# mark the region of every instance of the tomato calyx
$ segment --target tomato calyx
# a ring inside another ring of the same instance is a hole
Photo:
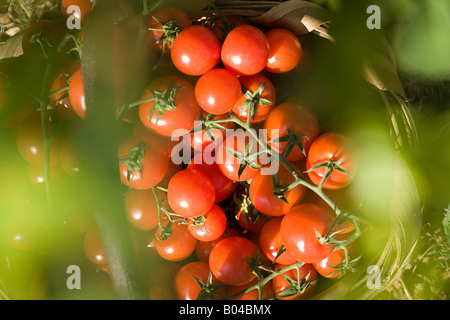
[[[131,177],[131,173],[136,170],[138,171],[138,176],[141,180],[142,166],[142,161],[144,157],[145,153],[146,143],[142,141],[132,148],[127,157],[119,159],[119,162],[123,163],[127,165],[127,181],[129,184]]]
[[[175,102],[175,96],[177,92],[181,87],[174,87],[172,82],[163,92],[159,92],[155,90],[150,89],[151,95],[152,93],[152,98],[149,98],[148,101],[155,101],[148,115],[148,119],[149,123],[153,114],[157,111],[156,124],[167,110],[172,111],[176,109]]]
[[[305,293],[308,287],[313,286],[317,284],[317,280],[309,282],[308,280],[311,274],[312,273],[309,273],[303,278],[300,277],[300,271],[301,265],[300,267],[296,267],[297,279],[293,279],[284,273],[281,274],[285,280],[289,283],[289,286],[284,290],[277,295],[278,298],[284,298]]]
[[[196,217],[190,218],[191,223],[192,222],[189,226],[189,227],[194,226],[201,226],[206,235],[208,235],[208,232],[205,226],[206,217],[205,215],[201,215]]]
[[[246,145],[243,153],[237,151],[224,146],[225,149],[236,158],[241,161],[239,166],[238,173],[238,177],[239,179],[241,175],[247,166],[248,166],[253,169],[260,169],[263,167],[255,162],[261,155],[260,151],[259,153],[252,152],[252,149],[254,141],[250,140],[248,144]]]
[[[305,138],[309,139],[308,135],[293,132],[292,128],[287,127],[287,134],[281,137],[274,139],[269,142],[273,143],[286,142],[286,145],[281,155],[285,158],[287,158],[292,151],[295,146],[298,146],[301,152],[306,156],[306,152],[302,142],[300,138]]]
[[[267,99],[262,98],[261,96],[267,82],[264,82],[259,86],[257,90],[253,93],[248,89],[241,83],[241,87],[245,97],[248,100],[245,100],[240,109],[239,114],[241,117],[248,109],[248,113],[247,122],[249,123],[251,119],[255,120],[258,105],[271,105],[275,103]]]
[[[332,159],[320,163],[310,168],[309,170],[305,171],[305,173],[311,172],[316,170],[322,167],[326,167],[326,169],[322,179],[319,184],[319,188],[322,189],[322,187],[325,182],[330,176],[334,170],[337,170],[343,172],[349,176],[352,179],[352,175],[348,170],[341,166],[341,165],[344,160],[342,157],[341,159],[337,160],[337,161]]]
[[[199,120],[202,124],[198,126],[193,128],[189,133],[189,134],[193,134],[198,133],[204,131],[208,136],[214,143],[217,143],[217,140],[214,134],[213,135],[213,130],[222,130],[226,131],[228,129],[227,128],[223,126],[218,122],[216,121],[222,121],[220,120],[213,120],[214,116],[213,114],[207,114],[205,117],[203,113],[201,113],[200,116]]]
[[[216,293],[218,292],[217,291],[226,286],[223,284],[217,284],[213,285],[212,283],[213,277],[212,272],[210,271],[206,282],[204,284],[202,281],[195,277],[193,277],[201,289],[201,290],[197,297],[197,300],[203,300],[210,299],[214,300],[221,295]]]
[[[161,28],[148,28],[149,31],[160,31],[162,32],[162,36],[160,38],[156,43],[159,44],[162,42],[162,48],[166,48],[166,44],[170,49],[173,43],[173,42],[178,35],[182,30],[182,28],[178,25],[174,19],[173,19],[166,21],[161,20],[153,16],[151,17],[158,22],[161,26]]]

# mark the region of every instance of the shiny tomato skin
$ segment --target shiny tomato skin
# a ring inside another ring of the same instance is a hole
[[[241,96],[241,86],[237,77],[229,70],[222,68],[215,68],[202,75],[197,81],[195,88],[195,94],[197,101],[202,109],[208,113],[216,115],[224,114],[230,111]]]
[[[221,129],[210,129],[209,133],[214,137],[215,141],[213,140],[205,129],[201,130],[197,130],[190,134],[190,138],[189,141],[192,148],[198,151],[215,151],[214,149],[221,143],[226,135],[226,131],[236,128],[234,122],[230,121],[228,122],[223,122],[219,124],[225,128],[225,130]],[[229,119],[229,113],[226,114],[214,115],[213,120]],[[209,145],[210,147],[206,149]]]
[[[128,191],[126,195],[124,200],[125,206],[126,216],[128,220],[132,225],[140,230],[150,230],[156,228],[158,224],[158,207],[156,199],[151,189],[143,190],[135,190],[133,189]]]
[[[190,233],[187,228],[187,225],[175,222],[171,226],[172,235],[163,240],[161,238],[161,231],[160,227],[157,227],[156,234],[154,241],[154,246],[160,257],[166,260],[175,262],[177,261],[181,261],[188,258],[194,251],[196,246],[197,240]]]
[[[316,232],[318,232],[321,236],[325,236],[331,228],[335,218],[335,214],[331,209],[314,204],[301,204],[291,209],[291,211],[284,216],[280,227],[280,231],[283,243],[288,251],[298,260],[307,263],[313,263],[321,260],[327,257],[334,249],[334,245],[328,244],[320,244]]]
[[[281,199],[276,198],[273,192],[274,185],[272,175],[263,175],[260,171],[252,180],[250,183],[249,192],[249,196],[252,203],[255,207],[257,209],[263,213],[270,216],[281,216],[289,212],[293,206],[301,202],[306,192],[306,187],[300,184],[297,186],[285,192],[284,191],[284,196],[288,202],[287,203]],[[278,165],[278,171],[275,175],[279,185],[282,186],[286,186],[295,181],[294,177],[280,162]],[[298,169],[297,172],[301,172]]]
[[[234,28],[240,25],[250,25],[250,22],[245,17],[237,15],[226,15],[220,17],[212,23],[211,28],[211,29],[216,35],[219,40],[219,41],[223,42],[228,32],[232,30]]]
[[[95,227],[93,227],[87,231],[84,236],[83,241],[83,251],[87,259],[95,266],[99,269],[103,271],[108,272],[108,268],[102,241],[101,236],[99,230]]]
[[[283,245],[283,243],[280,232],[282,217],[272,217],[274,218],[269,218],[262,228],[259,234],[259,244],[261,250],[270,261],[274,261],[280,264],[289,265],[294,263],[298,261],[286,250],[277,257],[279,251]]]
[[[249,259],[255,258],[259,256],[259,249],[252,241],[242,237],[231,237],[222,240],[212,248],[209,258],[209,263],[212,274],[220,281],[228,285],[238,286],[247,284],[256,277],[252,272]]]
[[[205,241],[211,241],[215,240],[221,236],[224,232],[226,228],[227,223],[227,219],[225,214],[223,210],[217,205],[213,205],[209,211],[204,214],[204,220],[202,225],[196,225],[195,221],[203,217],[192,218],[188,220],[188,229],[193,236],[198,240]]]
[[[177,25],[183,30],[189,27],[191,23],[189,16],[184,11],[179,8],[171,6],[164,6],[156,9],[149,15],[146,24],[147,28],[151,28],[158,29],[163,27],[156,19],[166,22],[174,20]],[[169,39],[163,49],[163,45],[162,41],[159,41],[163,35],[163,31],[147,30],[146,35],[146,40],[149,45],[154,49],[158,51],[170,52],[173,41]]]
[[[256,113],[250,117],[250,123],[259,123],[264,121],[275,106],[276,98],[276,91],[274,86],[272,82],[265,76],[261,74],[256,74],[249,76],[243,76],[239,77],[239,80],[244,87],[249,90],[252,94],[257,91],[260,86],[264,84],[264,89],[261,94],[261,98],[265,99],[273,103],[268,105],[261,104],[257,104]],[[243,103],[248,100],[242,92],[240,97],[236,104],[232,108],[233,113],[243,121],[247,121],[249,110],[242,110]]]
[[[332,190],[342,189],[351,183],[352,179],[357,167],[356,154],[355,148],[350,140],[343,134],[336,132],[328,132],[319,136],[311,145],[306,162],[306,168],[308,171],[308,176],[314,184],[319,185],[325,173],[326,167],[321,167],[311,171],[309,170],[316,165],[330,160],[337,161],[343,160],[340,166],[349,171],[353,175],[351,176],[344,172],[334,169],[321,188]]]
[[[185,74],[193,76],[199,76],[214,68],[220,59],[220,44],[215,34],[207,27],[200,25],[193,25],[181,31],[173,43],[171,51],[171,58],[173,63],[178,70]]]
[[[167,190],[167,199],[170,206],[176,213],[185,217],[188,218],[196,217],[204,214],[210,210],[214,204],[215,200],[215,192],[214,185],[210,177],[205,173],[197,169],[185,169],[176,173],[169,182]]]
[[[289,282],[282,275],[278,275],[272,279],[272,284],[275,296],[277,296],[284,291],[290,286]],[[316,271],[311,264],[305,264],[300,267],[300,279],[305,279],[309,273],[307,283],[311,283],[318,280],[318,276]],[[278,297],[278,299],[283,300],[303,300],[308,298],[313,295],[317,288],[317,283],[311,285],[306,289],[304,293],[300,294],[295,294],[291,296],[283,297]],[[283,273],[288,277],[296,281],[298,280],[298,274],[295,268]],[[279,264],[275,266],[275,270],[279,270],[287,266]]]
[[[168,168],[168,158],[162,146],[156,141],[148,136],[130,136],[121,141],[119,145],[118,155],[121,160],[129,157],[130,152],[140,144],[145,142],[144,155],[141,162],[141,168],[140,172],[136,169],[131,172],[129,182],[127,177],[128,171],[128,165],[119,159],[120,179],[122,183],[130,188],[135,189],[143,190],[151,188],[158,184],[164,177]]]
[[[155,102],[153,101],[145,102],[139,106],[139,116],[142,123],[146,128],[160,135],[168,137],[178,137],[193,129],[196,121],[199,119],[201,110],[195,98],[194,86],[187,80],[178,76],[163,76],[151,82],[147,89],[162,93],[172,85],[174,88],[178,88],[175,94],[174,99],[175,110],[166,110],[158,121],[158,111],[154,112],[149,118],[149,114]],[[147,99],[153,97],[152,93],[149,91],[142,96],[142,99]],[[177,129],[184,129],[177,131]]]
[[[204,172],[210,177],[214,186],[215,194],[215,203],[220,202],[230,197],[238,186],[234,181],[226,177],[221,171],[218,166],[215,162],[210,163],[205,161],[203,158],[203,154],[199,153],[193,157],[188,165],[187,169],[197,169]]]
[[[265,34],[268,40],[269,46],[269,55],[265,69],[272,73],[286,73],[296,68],[300,61],[302,54],[302,46],[297,36],[287,29],[280,28],[269,29]]]
[[[230,237],[239,236],[241,235],[237,230],[230,226],[227,226],[224,233],[218,238],[212,241],[203,241],[199,240],[197,243],[195,251],[197,257],[199,261],[208,262],[209,262],[209,256],[212,249],[217,243],[226,238]]]
[[[298,103],[290,102],[285,102],[275,107],[268,116],[264,124],[264,127],[267,131],[267,140],[270,141],[286,136],[288,133],[288,127],[295,134],[302,134],[308,136],[300,138],[301,141],[306,153],[307,153],[311,144],[319,134],[319,124],[316,116],[312,111]],[[300,148],[296,144],[286,159],[289,161],[296,161],[305,157]],[[269,143],[272,149],[281,154],[284,150],[288,142],[275,142],[277,141]]]
[[[240,75],[253,75],[263,70],[266,64],[269,53],[269,45],[266,37],[262,31],[251,25],[240,25],[231,30],[226,37],[223,43],[221,51],[221,59],[226,68]]]
[[[86,115],[86,105],[85,94],[82,76],[82,69],[78,68],[72,75],[69,85],[69,99],[72,107],[75,112],[80,118],[85,119]]]

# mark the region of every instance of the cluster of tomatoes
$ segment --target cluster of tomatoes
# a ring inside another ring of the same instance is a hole
[[[124,199],[125,214],[132,228],[146,235],[145,248],[153,251],[153,258],[162,262],[150,273],[149,290],[151,298],[186,299],[208,298],[259,299],[302,299],[311,297],[320,277],[339,278],[349,254],[348,248],[338,246],[336,240],[345,240],[355,230],[352,223],[336,223],[336,214],[329,205],[307,187],[324,192],[346,189],[356,171],[355,150],[348,138],[339,132],[320,132],[319,122],[312,110],[297,101],[278,101],[276,88],[271,79],[272,75],[294,72],[301,65],[302,49],[299,38],[287,29],[277,28],[263,31],[243,17],[217,15],[193,22],[183,11],[174,7],[162,7],[149,14],[145,41],[164,59],[168,57],[176,72],[154,77],[137,103],[116,106],[116,117],[132,127],[132,133],[121,138],[118,153],[121,184],[126,188]],[[90,114],[86,106],[80,61],[72,61],[55,77],[50,90],[53,108],[61,108],[60,118],[75,116],[80,121]],[[17,133],[18,150],[24,159],[42,169],[43,149],[41,119],[32,115]],[[74,143],[56,140],[52,140],[50,161],[53,169],[57,164],[73,178],[84,170]],[[99,269],[109,272],[97,228],[93,227],[84,233],[84,251],[87,258]],[[119,47],[124,35],[118,27],[113,40]],[[39,140],[31,146],[28,141]]]

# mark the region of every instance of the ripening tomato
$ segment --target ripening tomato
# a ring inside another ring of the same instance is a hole
[[[334,245],[330,244],[320,244],[318,237],[318,233],[322,238],[329,232],[333,224],[336,215],[331,209],[315,204],[301,204],[291,209],[283,218],[280,229],[282,240],[287,250],[298,260],[307,263],[313,263],[321,260],[327,257],[334,249]]]
[[[166,238],[162,238],[162,231],[159,225],[156,230],[156,236],[154,241],[154,245],[159,255],[164,259],[170,261],[181,261],[189,257],[194,251],[196,246],[197,240],[191,234],[188,230],[187,224],[182,224],[177,222],[173,222],[170,227],[171,229],[171,235]],[[167,221],[163,222],[163,226],[167,228]]]
[[[255,138],[243,130],[236,130],[236,132],[226,137],[218,147],[216,158],[217,164],[224,175],[228,178],[235,181],[246,181],[254,177],[259,172],[261,165],[259,152],[261,148]]]
[[[178,70],[185,74],[195,76],[201,75],[214,68],[220,59],[220,44],[216,36],[213,31],[206,27],[201,25],[193,25],[181,31],[173,43],[171,51],[171,58],[173,63]]]
[[[226,228],[227,223],[227,219],[223,209],[216,205],[213,205],[211,209],[201,216],[196,217],[188,219],[188,229],[191,234],[197,239],[206,242],[215,240],[221,236],[224,232]]]
[[[274,298],[274,294],[272,284],[271,282],[267,282],[261,289],[261,294],[258,289],[254,289],[249,291],[245,291],[250,287],[257,284],[260,280],[256,278],[248,283],[244,285],[238,286],[226,286],[226,294],[233,297],[232,301],[233,300],[268,300]],[[237,294],[242,292],[242,294],[235,296]]]
[[[212,274],[220,281],[226,284],[235,286],[244,285],[253,280],[256,276],[252,271],[253,264],[259,257],[259,249],[252,241],[242,237],[231,237],[222,240],[212,248],[209,259],[209,263]]]
[[[231,110],[241,96],[241,85],[235,74],[226,69],[221,68],[217,68],[209,71],[202,75],[197,81],[195,88],[195,93],[196,99],[202,109],[207,112],[215,115],[224,114]]]
[[[168,137],[179,137],[194,128],[196,122],[200,116],[200,108],[195,98],[194,86],[187,80],[178,76],[163,76],[153,81],[147,88],[148,92],[143,95],[142,99],[154,98],[155,100],[143,103],[139,107],[139,116],[141,121],[146,128],[161,135]]]
[[[170,181],[167,190],[167,199],[170,206],[176,213],[187,218],[196,217],[204,214],[210,210],[214,204],[215,200],[215,192],[214,185],[210,177],[202,171],[197,169],[184,169],[175,174]]]
[[[268,78],[261,74],[257,74],[255,75],[238,77],[241,84],[246,88],[247,92],[242,92],[240,98],[232,109],[233,113],[243,121],[247,121],[249,115],[250,113],[250,123],[258,123],[264,121],[275,106],[276,98],[276,91],[274,85]]]
[[[272,73],[285,73],[295,69],[300,61],[302,54],[302,47],[300,42],[296,35],[287,29],[281,28],[274,28],[266,32],[266,36],[269,44],[269,55],[265,69]]]
[[[281,254],[280,251],[284,245],[281,237],[280,230],[281,222],[283,217],[274,217],[269,219],[264,225],[261,230],[259,234],[259,244],[261,250],[269,260],[277,263],[285,265],[289,265],[298,261],[284,248],[284,250]]]
[[[189,141],[192,148],[198,151],[210,151],[215,151],[210,153],[214,156],[216,147],[221,143],[223,139],[226,135],[226,131],[236,128],[234,122],[228,121],[219,123],[220,127],[216,128],[204,129],[200,130],[201,128],[200,126],[196,126],[194,132],[191,133]],[[219,115],[206,115],[210,117],[212,116],[212,120],[220,120],[229,118],[229,114],[223,114]]]
[[[291,269],[285,272],[284,271],[284,275],[292,280],[297,284],[299,279],[298,273],[300,276],[300,280],[308,285],[303,293],[296,293],[299,288],[288,288],[292,285],[282,275],[278,275],[272,279],[272,284],[275,295],[278,299],[283,300],[303,300],[308,298],[312,296],[317,288],[317,284],[318,276],[316,271],[311,264],[305,264],[300,267],[300,272],[298,272],[296,268]],[[275,270],[279,270],[287,266],[279,264],[275,268]],[[292,294],[288,291],[292,290]]]
[[[128,220],[132,225],[141,230],[150,230],[155,228],[158,224],[158,208],[157,201],[151,189],[143,190],[132,190],[134,189],[128,191],[124,199],[126,215]]]
[[[61,3],[61,8],[62,14],[66,19],[72,16],[79,20],[82,23],[84,23],[92,8],[93,4],[94,3],[90,0],[62,0]],[[77,10],[71,10],[70,6],[78,6]]]
[[[321,182],[326,172],[328,163],[332,169],[331,173],[322,185],[322,189],[340,189],[350,184],[357,165],[355,147],[349,139],[343,134],[335,132],[328,132],[321,135],[312,143],[308,153],[306,164],[306,168],[308,171],[308,176],[314,184],[319,185]],[[314,169],[314,167],[321,164],[325,164],[324,165]]]
[[[209,256],[212,249],[217,243],[226,238],[231,237],[239,236],[241,235],[237,230],[230,226],[227,226],[225,230],[222,235],[218,238],[212,241],[203,241],[199,240],[197,243],[195,251],[197,257],[199,261],[208,262],[209,260]]]
[[[287,156],[287,160],[292,161],[296,161],[304,158],[309,149],[310,145],[319,134],[319,124],[316,115],[311,111],[300,104],[291,102],[285,102],[275,107],[268,116],[264,124],[267,134],[267,141],[272,141],[269,144],[273,150],[283,155],[283,153],[289,144],[293,147]],[[302,145],[306,153],[304,154],[301,150],[300,145]]]
[[[147,30],[146,35],[146,40],[149,45],[156,50],[159,51],[169,52],[175,39],[181,31],[189,27],[191,23],[189,16],[182,10],[176,7],[170,6],[165,6],[155,9],[153,12],[149,14],[146,25],[151,30]],[[161,30],[154,30],[159,29]]]
[[[345,258],[345,253],[344,249],[337,249],[332,252],[329,256],[322,260],[317,262],[313,263],[313,265],[317,272],[324,277],[331,279],[338,279],[342,275],[342,271],[339,269],[339,265],[344,262]],[[355,256],[356,250],[356,246],[355,242],[351,242],[347,247],[348,252],[350,260],[356,258]]]
[[[220,202],[230,197],[238,186],[234,181],[226,177],[221,171],[218,166],[215,162],[207,163],[203,157],[203,153],[199,153],[193,157],[188,165],[187,169],[197,169],[207,174],[211,179],[214,186],[215,194],[215,203]]]
[[[82,69],[78,68],[71,76],[69,87],[69,99],[72,107],[75,112],[80,118],[85,119],[86,113],[86,104],[84,88],[82,76]]]
[[[286,214],[289,210],[303,199],[306,191],[306,187],[300,184],[280,195],[284,197],[287,202],[275,195],[273,190],[274,186],[273,175],[263,174],[262,171],[252,178],[249,189],[249,196],[252,203],[255,207],[257,209],[263,213],[270,216],[280,216]],[[272,162],[270,165],[278,169],[276,173],[274,174],[279,186],[287,186],[296,180],[294,177],[285,166],[277,162]],[[299,172],[301,171],[297,170],[295,171]]]
[[[210,270],[208,263],[203,262],[199,261],[194,261],[186,264],[179,270],[175,277],[175,286],[176,296],[178,300],[196,300],[201,292],[201,288],[197,281],[197,280],[206,285],[208,281]],[[209,285],[213,286],[223,284],[213,276]]]
[[[164,177],[167,171],[168,165],[168,158],[164,150],[157,140],[152,139],[148,136],[131,136],[120,142],[118,151],[120,175],[121,182],[125,185],[133,189],[148,189],[158,184]]]
[[[269,45],[265,34],[257,28],[251,25],[240,25],[231,30],[226,37],[223,43],[221,51],[221,59],[226,68],[240,75],[253,75],[263,70],[266,65],[269,52]]]
[[[104,250],[100,233],[97,227],[93,227],[85,233],[83,240],[83,247],[84,253],[87,259],[95,266],[99,269],[108,273],[108,269]]]

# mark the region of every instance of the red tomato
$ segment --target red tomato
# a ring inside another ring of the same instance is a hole
[[[268,78],[260,74],[249,76],[243,76],[239,77],[241,84],[249,91],[247,92],[241,93],[241,97],[233,107],[231,111],[243,121],[247,121],[250,112],[250,123],[256,123],[264,121],[275,106],[276,98],[276,91],[274,86]],[[264,90],[258,90],[262,87],[263,85]]]
[[[291,131],[290,139],[293,147],[286,160],[295,161],[305,157],[299,146],[300,142],[303,147],[306,153],[307,153],[311,144],[319,134],[319,124],[315,114],[310,110],[299,104],[290,102],[286,102],[279,105],[272,110],[265,122],[264,127],[267,131],[267,140],[273,142],[269,143],[272,149],[281,154],[285,151],[289,141],[283,141],[283,139],[288,137],[289,131]],[[306,137],[302,137],[301,135],[306,135]]]
[[[195,250],[197,258],[201,261],[205,262],[209,262],[209,257],[211,250],[217,243],[226,238],[231,237],[240,236],[240,234],[237,230],[233,228],[228,226],[229,227],[226,227],[225,231],[220,237],[215,240],[211,241],[198,241]]]
[[[245,18],[241,16],[237,15],[223,15],[225,16],[221,16],[213,22],[211,26],[211,30],[215,33],[220,42],[223,42],[228,33],[234,28],[240,25],[250,25],[250,22]]]
[[[235,123],[230,121],[219,123],[220,127],[210,127],[208,131],[199,127],[194,132],[190,134],[190,138],[189,140],[191,147],[198,151],[215,151],[216,146],[220,144],[226,135],[226,130],[230,130],[235,128]],[[228,119],[230,114],[222,114],[220,115],[208,115],[205,117],[210,117],[214,120]],[[214,141],[210,135],[214,136]],[[208,145],[210,147],[207,149]]]
[[[167,171],[168,165],[168,159],[166,153],[158,142],[146,136],[130,136],[119,143],[119,165],[121,182],[125,185],[133,189],[140,189],[138,190],[148,189],[158,184],[164,177]]]
[[[85,119],[86,113],[86,105],[84,87],[82,77],[82,69],[78,68],[72,75],[70,80],[69,87],[69,96],[70,102],[74,111],[80,118]]]
[[[215,194],[215,202],[217,203],[222,201],[230,197],[238,186],[238,184],[228,178],[222,173],[217,164],[213,162],[209,165],[203,158],[203,154],[198,154],[193,157],[187,168],[190,169],[197,169],[207,174],[211,179],[214,186]]]
[[[199,120],[201,110],[195,98],[195,93],[193,85],[188,81],[183,78],[176,76],[163,76],[153,81],[147,88],[149,91],[143,95],[142,99],[155,98],[155,100],[144,103],[139,106],[139,117],[144,126],[150,130],[166,137],[178,137],[193,129],[195,125],[195,121]]]
[[[72,75],[76,70],[80,68],[80,60],[76,60],[64,65],[55,76],[51,85],[49,92],[50,93],[54,92],[68,86],[67,76]],[[68,96],[68,89],[50,96],[50,101],[53,106],[56,106],[58,111],[62,111],[67,118],[71,119],[74,112]],[[62,112],[58,112],[58,116],[59,118]]]
[[[209,259],[209,263],[211,271],[218,280],[228,285],[238,286],[247,284],[256,277],[254,273],[252,273],[252,260],[258,259],[259,255],[259,249],[252,241],[242,237],[231,237],[222,240],[212,248]]]
[[[344,249],[337,249],[332,252],[329,256],[322,260],[318,262],[313,263],[314,267],[319,274],[327,278],[332,279],[337,279],[342,275],[342,271],[338,268],[340,264],[344,262],[345,258],[345,253]],[[356,244],[352,241],[347,247],[348,252],[349,256],[349,259],[355,259]]]
[[[158,225],[156,232],[156,237],[154,243],[156,249],[159,255],[164,259],[170,261],[179,261],[183,260],[187,258],[194,252],[196,245],[197,241],[190,233],[186,224],[185,224],[175,222],[171,224],[171,235],[165,239],[162,236],[162,232],[160,227]],[[167,227],[167,221],[166,224]]]
[[[254,177],[259,171],[261,166],[259,156],[257,156],[258,151],[261,151],[257,141],[251,135],[241,130],[236,130],[234,133],[226,137],[218,147],[216,159],[218,165],[223,174],[228,178],[235,181],[246,181]],[[235,155],[244,156],[240,158]],[[248,152],[246,153],[246,148]]]
[[[303,293],[294,293],[293,295],[285,296],[278,296],[288,289],[289,291],[290,284],[282,275],[278,275],[272,279],[272,284],[275,295],[278,299],[283,300],[303,300],[308,298],[312,296],[315,291],[317,287],[317,283],[309,285]],[[318,280],[318,276],[316,271],[311,264],[304,264],[300,269],[300,279],[305,281],[307,283],[312,283]],[[298,272],[295,268],[285,272],[284,275],[291,279],[297,283],[298,279]],[[287,266],[283,265],[277,265],[274,269],[279,270]],[[293,292],[297,291],[294,288]]]
[[[84,236],[83,243],[83,247],[84,253],[87,259],[95,266],[99,269],[108,273],[108,269],[104,250],[100,233],[98,229],[95,227],[86,232]]]
[[[211,209],[203,215],[198,217],[188,219],[188,229],[193,236],[197,239],[203,241],[211,241],[215,240],[221,236],[224,232],[226,228],[227,221],[226,216],[223,210],[217,205],[213,205]]]
[[[280,264],[289,265],[294,263],[298,261],[292,256],[290,252],[285,251],[279,254],[280,250],[284,245],[281,236],[280,229],[282,217],[274,217],[269,219],[264,225],[261,230],[259,236],[259,243],[261,250],[270,261],[274,261]]]
[[[198,80],[195,86],[195,94],[197,101],[202,109],[207,112],[215,115],[224,114],[231,110],[241,96],[241,86],[237,77],[229,70],[220,68],[216,68],[209,71],[202,75]]]
[[[261,172],[254,176],[250,184],[249,191],[250,200],[255,207],[257,209],[263,213],[270,216],[280,216],[286,214],[289,210],[303,199],[306,189],[303,185],[299,185],[283,193],[284,198],[287,200],[287,204],[283,199],[275,197],[273,190],[274,186],[273,177],[272,175],[263,175]],[[295,181],[294,177],[280,162],[278,165],[278,171],[275,176],[279,186],[286,186]],[[298,169],[297,172],[301,172]]]
[[[66,19],[73,15],[76,19],[80,20],[81,23],[84,23],[92,8],[93,4],[91,0],[62,0],[61,3],[61,10],[63,15]],[[72,5],[78,6],[78,10],[68,10],[69,6],[73,6]]]
[[[269,55],[265,69],[273,73],[285,73],[295,69],[300,61],[302,53],[302,47],[299,40],[295,34],[288,30],[283,28],[274,28],[266,32],[266,36],[269,44]]]
[[[239,286],[226,286],[226,295],[233,296],[241,292],[243,292],[242,294],[233,298],[233,300],[259,300],[260,296],[258,289],[254,289],[247,292],[244,292],[246,289],[258,283],[259,279],[256,278],[247,284]],[[273,298],[274,294],[271,282],[267,282],[266,284],[262,286],[261,291],[261,300],[268,300]]]
[[[194,261],[186,264],[180,269],[176,275],[175,280],[175,287],[176,295],[178,300],[196,300],[198,297],[202,289],[195,279],[196,279],[203,283],[203,284],[207,284],[210,271],[208,263],[198,261]],[[222,284],[213,276],[211,282],[209,285],[213,286]]]
[[[356,153],[355,148],[350,140],[342,134],[335,132],[328,132],[321,135],[312,143],[308,153],[306,164],[309,177],[314,184],[319,185],[325,174],[327,167],[327,165],[322,166],[313,170],[314,167],[322,163],[333,162],[329,165],[335,164],[338,167],[334,169],[323,184],[321,188],[328,189],[340,189],[350,184],[352,180],[352,177],[356,170]],[[343,167],[345,171],[341,171]]]
[[[176,213],[187,218],[195,217],[203,215],[211,209],[214,204],[215,198],[215,192],[214,185],[210,177],[205,173],[197,169],[184,169],[175,174],[170,181],[167,190],[167,199],[170,206]]]
[[[200,25],[193,25],[181,31],[173,43],[171,51],[171,59],[176,68],[184,74],[196,76],[201,75],[214,68],[220,59],[220,44],[215,34],[207,27]]]
[[[298,260],[307,263],[313,263],[321,260],[327,257],[334,249],[334,245],[328,244],[320,244],[317,234],[318,233],[323,237],[328,233],[335,219],[335,213],[330,209],[314,204],[301,204],[291,209],[283,218],[280,229],[282,240],[287,250]]]
[[[221,59],[226,68],[240,75],[253,75],[263,70],[266,64],[269,53],[269,45],[266,37],[262,31],[255,27],[250,25],[240,25],[231,30],[226,37],[223,43],[221,51]]]
[[[149,45],[157,51],[163,51],[163,44],[165,53],[169,52],[175,39],[181,31],[189,27],[191,23],[189,16],[182,10],[176,7],[168,6],[164,6],[156,9],[149,15],[146,24],[147,28],[156,29],[162,29],[160,30],[147,30],[146,35],[146,40]]]
[[[130,223],[137,228],[141,230],[150,230],[155,228],[158,224],[158,208],[157,201],[151,189],[146,190],[129,190],[125,197],[125,209],[127,218]]]

